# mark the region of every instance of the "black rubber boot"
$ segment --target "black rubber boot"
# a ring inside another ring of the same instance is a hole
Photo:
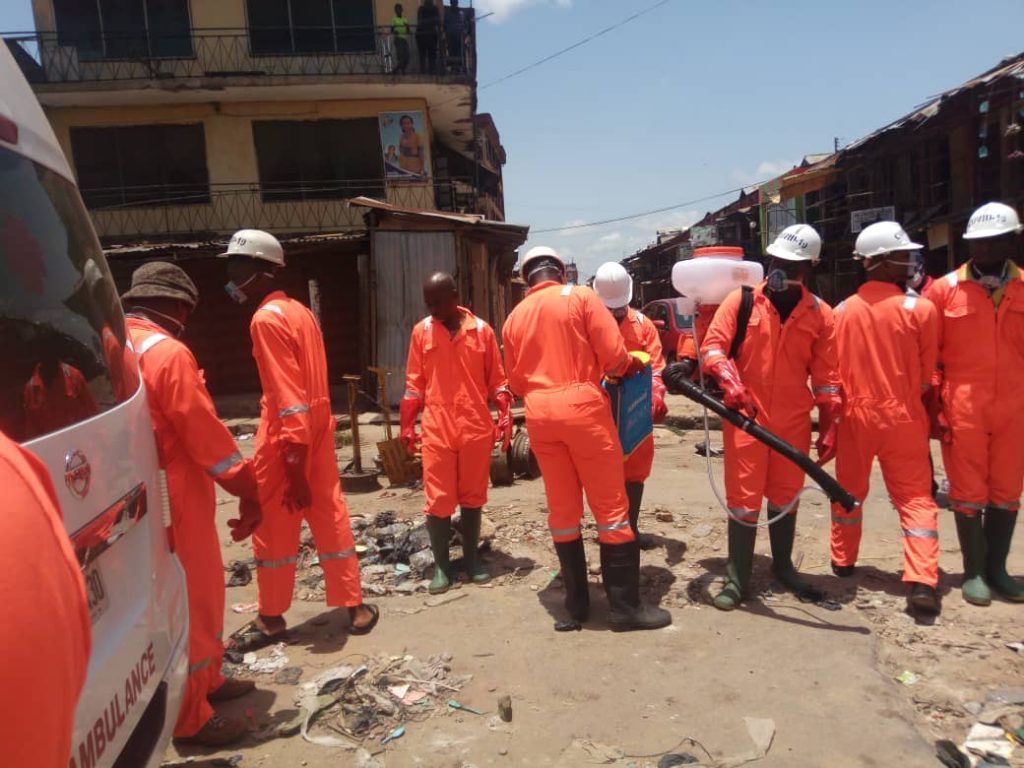
[[[589,617],[589,589],[584,544],[581,537],[569,542],[555,542],[555,548],[559,559],[562,579],[565,591],[565,605],[572,619],[579,622],[585,622]]]
[[[799,598],[805,600],[817,601],[825,597],[824,593],[814,587],[797,572],[792,562],[792,553],[795,539],[796,511],[791,511],[768,528],[772,555],[772,570],[781,583]],[[775,517],[780,510],[769,507],[769,517]]]
[[[644,488],[644,482],[626,482],[625,488],[629,506],[628,513],[630,526],[641,550],[650,550],[657,546],[651,534],[640,534],[638,527],[638,523]]]
[[[482,520],[482,510],[478,508],[463,508],[461,510],[461,520],[463,551],[464,556],[463,560],[467,581],[477,584],[483,584],[490,581],[491,576],[480,563],[478,546]]]
[[[641,604],[639,596],[639,578],[640,550],[636,541],[622,544],[600,543],[602,575],[610,609],[609,626],[614,631],[650,630],[669,626],[672,621],[670,613],[662,608]]]
[[[969,516],[959,512],[954,512],[959,542],[961,548],[964,572],[962,591],[965,602],[985,607],[991,603],[991,592],[984,576],[986,569],[986,544],[982,518],[980,514]]]
[[[429,594],[439,594],[447,591],[451,586],[450,559],[449,547],[451,535],[451,519],[429,515],[425,515],[425,523],[430,541],[431,550],[434,557],[434,576],[428,588]]]
[[[1015,602],[1024,602],[1024,586],[1007,573],[1006,562],[1009,553],[1017,519],[1017,512],[989,507],[985,512],[984,531],[987,546],[986,563],[986,573],[990,587],[1006,599]]]
[[[924,614],[931,615],[938,615],[940,612],[940,605],[938,596],[936,590],[931,586],[921,583],[914,583],[910,584],[911,588],[908,597],[908,603],[914,611]]]
[[[734,610],[742,601],[748,588],[752,570],[753,558],[757,532],[757,528],[743,525],[730,517],[728,521],[728,549],[727,582],[713,600],[714,607],[724,611]]]

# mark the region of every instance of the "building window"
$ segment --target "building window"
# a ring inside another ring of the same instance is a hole
[[[201,124],[184,125],[156,125],[96,128],[76,127],[70,131],[72,151],[82,197],[90,210],[119,206],[151,206],[204,204],[210,201],[208,172],[206,162],[204,129]]]
[[[379,141],[379,131],[376,119],[301,121],[254,121],[253,132],[263,200],[339,199],[362,195],[381,196],[384,190],[382,158]]]
[[[188,0],[55,0],[54,5],[59,44],[77,48],[79,60],[189,57],[193,56]]]
[[[252,51],[255,55],[326,53],[371,53],[376,51],[373,0],[247,0],[248,14]]]

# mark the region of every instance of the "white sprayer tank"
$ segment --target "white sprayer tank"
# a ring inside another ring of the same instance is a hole
[[[678,293],[699,305],[720,304],[725,297],[734,290],[745,285],[754,286],[763,280],[763,267],[760,263],[743,260],[743,252],[741,248],[729,246],[714,246],[695,249],[693,259],[674,264],[672,274],[672,285]]]

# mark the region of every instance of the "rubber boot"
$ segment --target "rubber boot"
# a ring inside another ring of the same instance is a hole
[[[983,524],[987,549],[986,561],[987,565],[986,571],[989,586],[1006,599],[1015,602],[1024,602],[1024,586],[1009,575],[1006,569],[1006,562],[1010,549],[1018,512],[992,508],[986,510]]]
[[[427,590],[431,594],[439,594],[447,591],[451,586],[449,545],[451,536],[451,518],[426,515],[425,524],[429,535],[431,550],[434,557],[434,573],[433,578]]]
[[[562,579],[565,591],[565,606],[573,620],[583,623],[588,620],[590,604],[585,552],[582,537],[569,542],[555,542],[555,548],[559,559]]]
[[[985,607],[991,603],[991,592],[984,578],[986,555],[985,533],[981,515],[968,516],[960,512],[954,512],[958,537],[962,554],[964,572],[962,592],[965,602]]]
[[[757,532],[757,528],[743,525],[730,517],[728,521],[728,547],[727,582],[713,600],[714,606],[720,610],[729,611],[735,609],[742,601],[748,587],[752,571],[753,558]]]
[[[639,580],[640,550],[636,541],[620,544],[600,543],[602,575],[610,609],[609,626],[614,631],[650,630],[669,626],[672,621],[670,613],[662,608],[642,604],[639,597]]]
[[[769,527],[769,534],[772,557],[772,570],[782,584],[800,598],[815,600],[822,599],[825,595],[813,586],[797,572],[792,562],[792,553],[795,539],[796,511],[791,511]],[[769,514],[773,516],[778,514],[778,510],[769,509]]]
[[[626,482],[625,488],[629,506],[628,513],[630,525],[641,550],[650,550],[657,546],[651,534],[640,534],[638,527],[638,523],[644,488],[644,482]]]
[[[478,508],[468,508],[462,507],[461,512],[462,540],[464,556],[463,560],[467,581],[477,584],[483,584],[490,581],[491,576],[480,563],[478,546],[482,519],[482,510]]]

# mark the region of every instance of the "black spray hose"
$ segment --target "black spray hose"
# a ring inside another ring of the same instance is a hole
[[[727,407],[696,384],[680,376],[673,379],[671,389],[674,394],[681,394],[712,411],[797,465],[821,487],[831,501],[841,504],[849,513],[860,507],[860,503],[829,474],[808,456],[741,413]]]

